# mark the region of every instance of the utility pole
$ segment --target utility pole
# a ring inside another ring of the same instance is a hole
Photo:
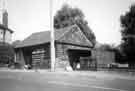
[[[49,0],[50,2],[49,1],[50,5],[50,23],[51,37],[51,47],[50,45],[51,49],[51,71],[54,72],[55,70],[55,42],[54,44],[55,40],[54,42],[55,37],[54,32],[54,27],[53,29],[54,25],[53,14],[53,0]]]

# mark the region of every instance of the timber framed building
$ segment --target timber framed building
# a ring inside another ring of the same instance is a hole
[[[87,38],[80,29],[77,25],[74,25],[72,26],[57,30],[55,30],[55,47],[56,57],[56,61],[55,65],[56,69],[59,68],[65,69],[65,67],[70,65],[73,69],[76,69],[76,66],[79,62],[80,66],[80,69],[84,70],[88,70],[92,68],[96,68],[97,61],[92,57],[96,57],[95,51],[91,51],[93,50],[93,45]],[[43,31],[45,32],[40,32],[34,33],[28,37],[18,44],[16,45],[15,49],[16,61],[21,63],[23,65],[28,64],[32,66],[32,68],[36,68],[45,69],[45,68],[49,69],[51,64],[50,63],[50,31]]]

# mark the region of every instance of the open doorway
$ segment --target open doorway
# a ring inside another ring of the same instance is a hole
[[[95,60],[92,60],[91,53],[91,51],[90,50],[86,50],[72,49],[68,49],[67,53],[68,51],[69,60],[70,64],[74,71],[75,70],[90,70],[92,67],[95,67],[95,62],[92,62]],[[93,65],[94,63],[94,66]]]

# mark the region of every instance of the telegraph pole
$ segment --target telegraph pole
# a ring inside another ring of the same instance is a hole
[[[55,42],[54,44],[55,40],[54,42],[55,37],[54,32],[54,27],[53,29],[54,25],[53,14],[53,0],[49,0],[50,2],[49,1],[50,5],[50,24],[51,38],[51,47],[50,45],[51,49],[51,71],[54,72],[55,70]]]

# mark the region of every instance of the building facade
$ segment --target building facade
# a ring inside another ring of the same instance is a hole
[[[8,28],[8,14],[7,10],[5,6],[6,4],[5,0],[0,0],[0,65],[4,66],[4,64],[9,64],[14,58],[14,50],[12,46],[11,47],[12,39],[12,35],[13,31],[12,30]]]
[[[0,24],[0,42],[4,43],[8,43],[11,44],[12,42],[12,35],[13,31],[11,30],[7,27],[6,27],[2,24]]]
[[[8,28],[8,13],[6,8],[6,4],[5,0],[0,0],[0,42],[8,43],[11,44],[12,40],[12,35],[13,31],[12,30]]]
[[[101,68],[102,67],[107,67],[107,65],[113,62],[114,62],[114,56],[113,52],[105,51],[100,51],[96,50],[93,48],[93,44],[87,38],[77,25],[74,25],[72,26],[57,30],[55,30],[55,52],[56,56],[55,69],[64,69],[68,66],[70,66],[75,70],[97,70],[97,67]],[[50,56],[51,52],[50,45],[50,31],[46,31],[42,32],[34,33],[28,37],[18,44],[17,44],[15,48],[16,58],[16,62],[18,62],[23,65],[29,65],[33,68],[38,68],[42,69],[46,68],[50,68],[51,64]],[[77,67],[78,63],[80,65],[78,69]]]
[[[91,51],[91,47],[92,49],[93,45],[85,36],[77,25],[74,25],[72,26],[58,30],[55,30],[55,47],[56,57],[56,61],[55,65],[56,69],[59,68],[65,69],[66,66],[70,66],[74,69],[76,69],[77,62],[78,63],[82,64],[81,65],[80,69],[83,69],[84,65],[83,67],[84,64],[90,65],[85,62],[87,62],[84,58],[90,61],[91,61],[90,58],[92,56]],[[32,35],[25,39],[15,47],[16,55],[16,61],[17,61],[24,65],[27,64],[31,65],[33,69],[34,68],[38,67],[39,68],[50,68],[51,61],[50,58],[50,31],[43,31],[45,32],[40,32],[32,34]],[[87,66],[87,69],[89,69],[89,66]],[[83,59],[83,63],[82,61]]]

